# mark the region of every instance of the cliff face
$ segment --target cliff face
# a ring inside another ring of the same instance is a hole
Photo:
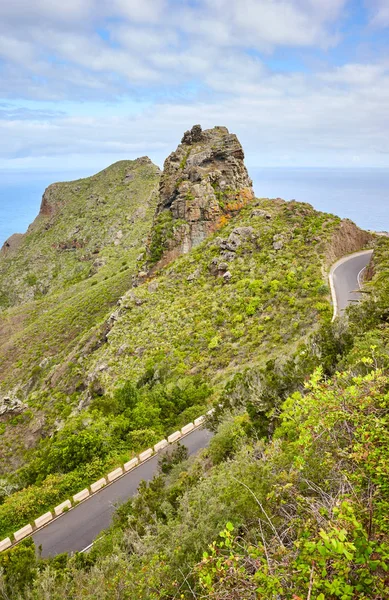
[[[38,229],[42,220],[44,220],[46,225],[47,230],[50,226],[50,220],[54,218],[63,203],[63,185],[60,183],[55,183],[48,186],[43,194],[39,213],[34,222],[29,225],[28,231],[24,234],[16,233],[6,240],[0,251],[0,256],[8,257],[16,253],[25,240],[29,233]]]
[[[53,216],[58,209],[61,204],[61,184],[56,183],[49,186],[45,191],[43,195],[39,215],[48,217]]]
[[[166,263],[201,243],[210,234],[226,223],[228,219],[254,197],[251,180],[244,164],[244,154],[240,141],[223,126],[203,131],[199,125],[195,125],[192,130],[185,133],[179,146],[165,161],[159,188],[159,201],[149,247],[149,254],[152,264],[162,259]]]

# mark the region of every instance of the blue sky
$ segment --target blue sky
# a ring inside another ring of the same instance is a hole
[[[175,148],[185,130],[199,122],[205,128],[223,124],[238,135],[245,148],[247,166],[387,167],[389,162],[389,0],[110,0],[68,0],[56,3],[51,0],[16,0],[0,2],[0,170],[41,170],[94,172],[119,159],[148,155],[159,164]]]

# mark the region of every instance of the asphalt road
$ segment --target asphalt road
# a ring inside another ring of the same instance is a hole
[[[365,267],[369,264],[373,250],[368,250],[351,255],[340,260],[332,267],[330,275],[332,277],[336,300],[336,304],[334,301],[334,317],[342,314],[347,306],[352,302],[360,300],[361,298],[359,277]]]
[[[41,557],[53,556],[65,552],[74,552],[83,550],[91,544],[101,531],[109,526],[116,507],[125,501],[136,493],[139,483],[143,480],[147,481],[151,480],[157,471],[158,454],[150,459],[103,489],[47,525],[32,536],[37,549],[41,548]],[[205,429],[199,428],[182,438],[181,443],[187,447],[190,455],[207,446],[213,434]]]
[[[150,459],[100,491],[68,512],[53,521],[33,535],[34,542],[42,557],[54,556],[60,553],[82,551],[91,545],[100,532],[109,526],[116,507],[135,494],[140,482],[151,480],[157,471],[158,454]],[[369,250],[346,257],[337,262],[331,269],[330,278],[333,282],[334,306],[334,316],[341,314],[350,302],[358,301],[361,297],[358,277],[369,262],[373,251]],[[190,456],[207,446],[212,436],[211,432],[204,429],[197,429],[185,437],[181,442],[188,448]]]

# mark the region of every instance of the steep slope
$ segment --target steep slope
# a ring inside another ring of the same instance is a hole
[[[327,283],[322,274],[324,257],[343,225],[340,219],[314,210],[310,205],[263,199],[257,200],[234,216],[230,221],[199,246],[169,265],[159,274],[125,295],[115,316],[115,322],[107,337],[107,343],[98,350],[88,363],[88,371],[95,371],[100,363],[106,367],[98,376],[102,386],[110,389],[127,374],[138,379],[147,368],[170,373],[173,378],[184,374],[200,374],[213,382],[223,382],[235,372],[275,356],[287,355],[298,341],[304,338],[330,310]],[[362,234],[363,242],[369,237]]]
[[[139,241],[133,223],[146,217],[147,200],[158,180],[160,171],[146,156],[135,161],[121,161],[91,177],[67,183],[57,183],[48,187],[43,196],[39,215],[29,228],[25,235],[12,236],[4,245],[0,255],[0,309],[33,300],[38,300],[54,291],[61,290],[92,276],[99,271],[101,276],[112,272],[112,264],[122,258],[125,253],[130,252]]]
[[[135,598],[139,600],[159,600],[204,598],[216,600],[299,600],[305,598],[321,600],[382,600],[389,597],[388,561],[389,557],[388,485],[389,447],[389,318],[389,239],[377,240],[366,302],[349,310],[348,321],[330,326],[331,340],[341,351],[336,353],[331,345],[322,348],[324,363],[330,358],[332,376],[323,377],[324,367],[319,367],[297,393],[289,383],[289,396],[276,379],[270,377],[258,392],[258,401],[270,391],[278,393],[281,404],[277,417],[277,428],[271,439],[262,438],[252,417],[247,395],[238,414],[220,414],[221,422],[209,448],[194,460],[183,460],[178,455],[166,457],[161,474],[150,483],[141,485],[138,495],[119,509],[111,529],[103,533],[88,554],[39,561],[30,542],[0,556],[0,566],[4,569],[3,588],[11,600],[40,600],[48,597],[60,600]]]
[[[73,372],[72,386],[61,385],[61,365],[71,363],[74,350],[79,346],[96,346],[104,341],[106,332],[106,319],[119,299],[131,286],[138,269],[137,259],[144,248],[155,210],[157,199],[156,191],[160,170],[145,157],[134,161],[122,161],[87,179],[65,184],[53,184],[44,194],[40,215],[15,247],[5,248],[0,261],[0,288],[8,304],[16,304],[0,312],[0,394],[11,401],[0,402],[2,427],[6,427],[0,448],[2,468],[6,468],[5,455],[13,463],[18,464],[24,451],[44,434],[52,403],[63,400],[52,391],[31,411],[26,408],[31,404],[18,404],[17,399],[25,400],[37,391],[52,389],[51,381],[45,382],[45,373],[55,365],[58,369],[58,388],[65,387],[70,396],[83,383]]]
[[[212,402],[219,403],[229,392],[231,381],[250,370],[256,372],[305,354],[307,338],[330,320],[331,312],[326,275],[327,257],[360,249],[372,236],[335,216],[317,212],[308,204],[254,198],[239,141],[223,127],[203,132],[195,127],[185,136],[175,155],[168,158],[158,195],[155,191],[160,172],[146,159],[118,164],[81,183],[62,184],[45,193],[40,216],[24,237],[4,251],[1,282],[9,303],[15,303],[1,314],[0,370],[4,399],[0,414],[2,437],[0,449],[1,467],[7,485],[20,490],[0,504],[0,522],[7,531],[17,521],[35,517],[37,498],[42,509],[52,507],[61,494],[71,494],[122,460],[203,411]],[[262,410],[267,424],[275,407],[271,397]],[[156,234],[161,254],[151,260]],[[9,290],[13,277],[18,280],[14,297]],[[30,271],[41,283],[31,286]],[[39,286],[43,281],[48,290],[43,296]],[[26,301],[33,286],[35,299]],[[47,257],[43,265],[42,248]]]
[[[172,263],[159,274],[127,292],[97,331],[105,333],[90,340],[90,333],[72,342],[70,353],[43,363],[38,372],[33,371],[34,389],[23,397],[24,411],[7,422],[2,445],[2,464],[10,482],[25,489],[10,496],[0,507],[0,517],[5,533],[35,517],[38,500],[41,513],[101,475],[204,411],[211,401],[217,403],[230,393],[231,377],[243,375],[247,369],[257,378],[261,369],[267,369],[271,359],[281,364],[296,357],[305,356],[307,337],[332,318],[323,268],[326,252],[343,223],[336,217],[317,212],[309,205],[272,200],[257,200],[231,219],[229,223],[191,252]],[[26,331],[18,338],[14,351],[23,365],[29,360],[33,366],[47,351],[41,343],[31,344],[31,331]],[[271,396],[260,409],[266,421],[274,408]],[[255,385],[249,384],[255,397],[262,384],[260,376]],[[23,452],[22,439],[30,443],[30,450]],[[23,468],[10,475],[23,462]],[[233,395],[242,394],[234,387]]]

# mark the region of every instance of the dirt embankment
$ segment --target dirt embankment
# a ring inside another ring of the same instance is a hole
[[[350,219],[344,219],[334,233],[331,241],[327,247],[325,258],[327,265],[329,266],[345,255],[362,250],[370,242],[374,239],[373,234],[369,232],[359,229]]]

